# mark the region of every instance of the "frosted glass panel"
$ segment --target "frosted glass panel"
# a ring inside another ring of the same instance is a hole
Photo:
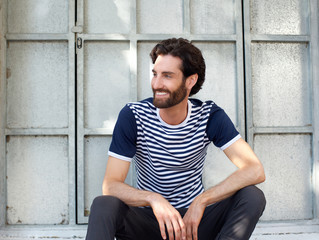
[[[153,95],[150,83],[153,75],[152,72],[153,66],[152,61],[150,57],[150,53],[153,48],[157,43],[158,42],[140,42],[142,43],[138,43],[138,53],[137,57],[138,71],[137,75],[138,95],[138,100],[141,100],[150,97],[154,96]]]
[[[237,94],[236,65],[236,49],[235,44],[231,43],[203,43],[195,42],[195,44],[202,52],[206,65],[206,76],[205,81],[201,90],[193,97],[197,97],[202,100],[212,100],[218,105],[222,107],[227,113],[235,124],[237,123],[237,107],[236,98]]]
[[[131,25],[130,21],[131,17],[130,11],[132,2],[131,0],[85,0],[84,3],[85,4],[84,9],[84,31],[88,33],[129,33],[130,31]]]
[[[85,211],[84,215],[88,216],[90,211],[90,207],[95,197],[102,195],[102,184],[105,172],[107,162],[108,158],[108,151],[111,141],[111,137],[85,136],[85,149],[84,153],[85,159]],[[132,171],[130,170],[126,179],[125,183],[132,185]]]
[[[68,7],[69,3],[65,0],[8,0],[8,32],[11,33],[68,33],[68,14],[69,10]]]
[[[169,0],[160,0],[162,1],[154,0],[137,0],[137,29],[139,33],[147,33],[149,34],[154,33],[158,33],[163,34],[168,33],[175,34],[183,32],[183,0],[177,0],[173,1]]]
[[[62,128],[68,126],[68,48],[67,43],[61,42],[35,42],[8,42],[7,57],[7,126],[10,128]]]
[[[191,25],[191,29],[192,33],[199,34],[234,34],[236,26],[235,23],[235,0],[226,0],[222,1],[218,0],[207,0],[201,1],[191,0],[190,3]]]
[[[68,173],[68,141],[67,137],[55,137],[33,136],[23,137],[15,136],[7,137],[7,218],[8,224],[68,224],[68,186],[69,182]]]
[[[84,46],[84,73],[85,127],[92,128],[113,128],[119,112],[126,103],[130,101],[130,93],[131,89],[130,80],[130,70],[129,63],[130,59],[129,50],[129,43],[125,42],[86,42]]]
[[[261,34],[283,34],[300,35],[308,33],[308,25],[307,21],[309,17],[308,8],[308,1],[300,0],[250,0],[251,18],[251,32]]]
[[[252,43],[252,76],[253,98],[253,120],[255,126],[303,126],[311,124],[311,112],[309,83],[308,68],[308,45],[296,43]]]
[[[266,209],[261,220],[278,220],[309,219],[313,217],[312,212],[311,167],[311,150],[312,140],[311,135],[287,135],[256,135],[254,141],[254,149],[264,166],[266,174],[266,181],[260,185],[266,195],[267,203]]]

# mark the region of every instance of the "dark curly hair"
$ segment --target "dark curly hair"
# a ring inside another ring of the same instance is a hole
[[[200,50],[191,43],[186,39],[180,38],[176,39],[175,37],[170,39],[164,40],[158,43],[152,50],[150,54],[153,64],[154,64],[156,60],[159,55],[171,55],[175,57],[179,57],[182,61],[181,72],[182,70],[185,79],[190,76],[197,73],[198,77],[197,83],[193,87],[190,93],[190,96],[196,94],[201,88],[205,80],[205,71],[206,67],[205,65],[205,61]]]

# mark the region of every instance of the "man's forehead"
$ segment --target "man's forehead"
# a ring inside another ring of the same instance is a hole
[[[156,60],[153,67],[153,71],[170,72],[174,73],[181,69],[182,61],[179,57],[175,57],[171,55],[159,55]]]

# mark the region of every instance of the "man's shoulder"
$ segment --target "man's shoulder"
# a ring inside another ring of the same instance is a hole
[[[219,109],[221,109],[214,101],[210,100],[203,101],[199,99],[191,98],[189,100],[192,104],[193,107],[199,109],[205,109],[211,112],[213,112]]]
[[[153,98],[149,97],[151,98],[147,98],[140,101],[132,102],[127,103],[127,106],[131,108],[138,107],[144,107],[155,108],[153,104]]]
[[[152,115],[156,112],[156,108],[153,104],[153,98],[147,98],[145,99],[140,101],[127,103],[125,107],[131,111],[135,116],[138,115],[142,114],[143,115],[147,115],[151,114]]]

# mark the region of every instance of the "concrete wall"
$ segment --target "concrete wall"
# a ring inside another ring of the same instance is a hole
[[[202,50],[207,66],[207,80],[201,92],[196,96],[202,100],[211,99],[226,110],[240,132],[254,149],[265,166],[267,181],[260,185],[267,197],[268,205],[255,233],[255,239],[268,239],[269,234],[287,234],[303,232],[309,236],[318,229],[319,116],[318,33],[318,0],[287,0],[283,1],[235,0],[176,0],[172,1],[142,0],[77,0],[77,7],[74,0],[26,0],[0,0],[0,114],[0,238],[35,238],[55,236],[66,240],[70,235],[80,239],[85,233],[85,224],[88,220],[89,208],[94,197],[101,193],[101,186],[107,159],[107,151],[118,112],[126,102],[140,100],[151,95],[149,83],[151,66],[148,54],[155,43],[164,38],[181,36],[190,39]],[[219,182],[236,169],[219,149],[210,147],[202,180],[207,188]],[[135,185],[133,165],[126,182]],[[74,42],[82,45],[75,47]]]

